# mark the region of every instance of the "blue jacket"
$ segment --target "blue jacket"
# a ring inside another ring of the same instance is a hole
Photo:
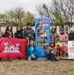
[[[33,53],[36,57],[36,53],[35,46],[28,46],[27,51],[27,56],[31,56]]]

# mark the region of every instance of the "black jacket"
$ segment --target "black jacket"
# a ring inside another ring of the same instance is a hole
[[[20,31],[16,31],[14,35],[16,37],[14,38],[18,38],[22,39],[23,38],[23,34],[22,30]]]
[[[74,40],[74,32],[72,35],[71,32],[68,36],[69,40],[72,40],[70,41]]]

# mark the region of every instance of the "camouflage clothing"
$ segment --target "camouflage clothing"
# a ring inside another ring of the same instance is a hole
[[[59,40],[59,35],[56,33],[51,33],[50,35],[50,39],[51,41],[55,41]]]
[[[24,38],[29,38],[29,40],[34,40],[34,30],[31,28],[26,28],[23,30]]]

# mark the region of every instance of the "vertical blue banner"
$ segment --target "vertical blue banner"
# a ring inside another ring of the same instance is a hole
[[[50,19],[48,18],[35,18],[35,47],[37,51],[38,58],[45,58],[46,56],[46,46],[49,45],[50,41]]]

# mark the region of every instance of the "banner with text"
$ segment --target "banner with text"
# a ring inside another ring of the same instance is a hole
[[[43,58],[46,57],[46,48],[48,44],[49,46],[50,40],[50,19],[48,18],[35,18],[35,46],[38,54],[37,54],[39,58]]]
[[[68,59],[74,59],[74,41],[68,41]]]

